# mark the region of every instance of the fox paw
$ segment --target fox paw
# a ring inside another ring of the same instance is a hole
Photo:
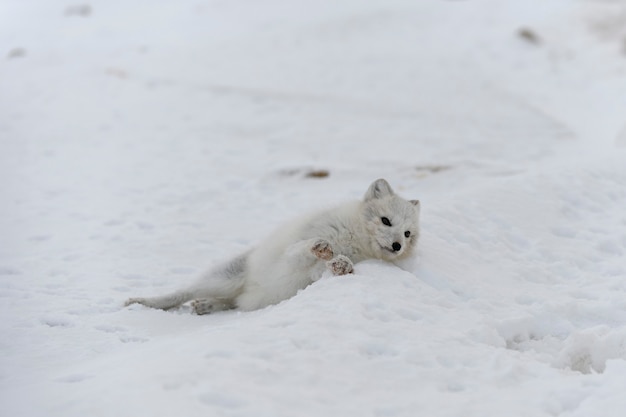
[[[191,307],[194,313],[198,315],[203,315],[221,311],[228,310],[234,308],[231,302],[226,301],[211,299],[197,299],[191,302]]]
[[[327,262],[327,266],[330,271],[336,276],[345,275],[350,274],[354,272],[354,268],[352,263],[349,258],[343,255],[338,255],[338,256]]]
[[[195,300],[191,302],[191,308],[193,312],[200,316],[204,314],[209,314],[213,313],[216,309],[213,300]]]
[[[194,313],[198,315],[210,314],[216,310],[214,303],[212,300],[203,299],[200,299],[192,301],[191,306]]]
[[[334,254],[330,243],[325,240],[321,239],[317,241],[311,248],[311,252],[318,258],[324,260],[329,261],[333,258]]]

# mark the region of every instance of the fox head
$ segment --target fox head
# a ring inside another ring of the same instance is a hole
[[[390,261],[401,259],[411,255],[416,246],[419,235],[419,226],[420,204],[418,200],[405,200],[396,194],[386,180],[378,179],[370,185],[363,199],[361,212],[367,233],[370,239],[369,243],[374,255],[378,258]]]

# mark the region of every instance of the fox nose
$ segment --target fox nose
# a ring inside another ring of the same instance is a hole
[[[396,242],[395,241],[392,245],[393,250],[397,252],[398,251],[400,250],[402,246],[401,245],[400,243]]]

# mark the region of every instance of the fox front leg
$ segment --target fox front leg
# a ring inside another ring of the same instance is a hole
[[[354,272],[354,267],[350,259],[343,255],[338,255],[326,263],[327,267],[333,274],[333,275],[338,276],[350,274]]]
[[[349,258],[343,255],[339,255],[335,256],[334,252],[330,243],[324,239],[316,240],[311,248],[311,250],[314,256],[321,260],[326,261],[327,268],[336,276],[353,273],[354,269],[353,265]]]
[[[334,257],[334,253],[331,244],[327,241],[323,239],[317,239],[314,243],[310,250],[315,257],[321,260],[330,261]]]

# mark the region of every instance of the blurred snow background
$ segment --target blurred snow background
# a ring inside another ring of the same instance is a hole
[[[0,5],[0,335],[0,414],[10,416],[129,416],[134,415],[301,416],[623,416],[626,411],[626,87],[626,2],[622,0],[330,1],[95,0],[87,2],[4,0]],[[377,261],[359,264],[354,276],[321,280],[282,304],[251,313],[228,312],[197,318],[184,308],[176,312],[120,307],[128,296],[160,294],[190,281],[215,262],[248,248],[291,216],[361,196],[370,182],[385,176],[401,195],[422,201],[422,235],[418,257],[403,270]]]

